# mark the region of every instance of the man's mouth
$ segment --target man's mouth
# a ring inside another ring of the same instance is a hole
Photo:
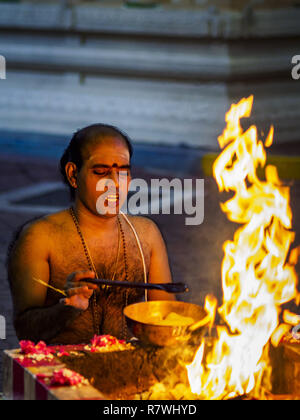
[[[107,199],[110,201],[114,201],[119,199],[119,194],[111,194],[107,196]]]
[[[119,194],[110,194],[106,196],[106,201],[108,205],[109,206],[115,206],[119,201]]]

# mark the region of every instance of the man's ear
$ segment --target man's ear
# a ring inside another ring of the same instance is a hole
[[[76,164],[72,162],[68,162],[65,167],[65,169],[66,175],[70,184],[73,188],[77,188],[77,168]]]

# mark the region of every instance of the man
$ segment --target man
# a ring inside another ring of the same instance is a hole
[[[142,299],[144,293],[135,289],[110,287],[102,288],[88,281],[95,277],[140,282],[144,281],[144,270],[135,235],[130,225],[134,228],[140,240],[149,282],[157,283],[172,282],[165,244],[156,225],[149,218],[128,216],[128,221],[119,213],[126,196],[130,179],[130,160],[132,153],[131,145],[126,135],[113,126],[98,124],[94,124],[75,133],[61,160],[61,171],[70,188],[74,200],[72,208],[54,214],[48,215],[28,224],[23,228],[10,252],[8,260],[8,273],[14,305],[14,323],[18,339],[44,340],[48,343],[69,344],[89,342],[94,334],[110,334],[120,338],[128,338],[128,333],[123,315],[124,306]],[[158,291],[148,291],[148,300],[164,300],[173,299],[172,295]],[[58,290],[64,289],[65,297]],[[48,287],[35,279],[47,283]]]

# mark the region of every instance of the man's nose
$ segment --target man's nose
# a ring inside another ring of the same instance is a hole
[[[119,186],[119,173],[117,168],[112,167],[110,173],[110,178],[115,184],[116,188],[120,187]]]

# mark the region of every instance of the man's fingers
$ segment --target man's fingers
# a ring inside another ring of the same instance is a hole
[[[99,287],[97,285],[88,282],[88,279],[94,279],[96,274],[92,271],[87,270],[85,271],[79,271],[71,273],[67,278],[67,280],[64,289],[67,290],[71,288],[81,287],[86,286],[93,290],[95,290]]]
[[[88,305],[87,301],[82,300],[82,298],[78,295],[76,295],[71,297],[62,299],[61,298],[60,303],[66,306],[71,306],[80,310],[83,311],[87,309]]]
[[[82,287],[87,287],[91,290],[96,290],[98,289],[98,285],[92,283],[86,282],[68,282],[65,287],[65,290]]]
[[[92,295],[93,291],[86,286],[82,286],[84,287],[78,287],[70,288],[66,291],[68,296],[70,297],[72,296],[81,294],[88,298],[90,298]]]
[[[92,279],[95,278],[95,272],[90,270],[86,270],[88,271],[78,271],[70,274],[67,279],[67,282],[78,282],[82,280],[83,279],[88,278]]]

